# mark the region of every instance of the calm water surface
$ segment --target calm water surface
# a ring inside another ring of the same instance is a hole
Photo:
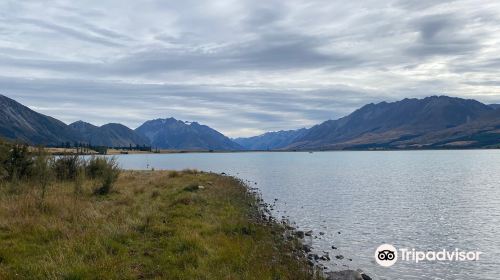
[[[406,151],[360,152],[272,153],[216,153],[194,154],[132,155],[118,156],[122,167],[128,169],[177,169],[194,168],[206,171],[223,172],[257,183],[265,201],[272,203],[276,197],[278,201],[274,214],[278,217],[285,216],[304,230],[313,230],[317,237],[309,240],[317,252],[328,251],[331,256],[344,255],[345,259],[329,262],[333,269],[360,268],[376,279],[497,279],[500,272],[500,151],[492,150],[470,151]],[[412,248],[425,251],[447,249],[477,250],[483,252],[478,262],[435,262],[409,263],[400,261],[390,268],[382,268],[374,262],[374,250],[383,243],[393,244],[397,248]],[[338,250],[331,250],[333,244]]]

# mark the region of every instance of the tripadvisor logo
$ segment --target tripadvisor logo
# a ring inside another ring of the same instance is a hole
[[[375,252],[375,259],[378,264],[385,267],[389,267],[395,264],[397,260],[397,251],[395,247],[389,244],[383,244],[378,247]]]
[[[464,251],[457,248],[451,251],[444,249],[437,251],[420,251],[413,249],[402,248],[404,249],[399,249],[400,260],[402,261],[418,263],[422,261],[477,261],[482,253],[479,251]],[[375,259],[378,264],[385,267],[389,267],[395,264],[398,259],[398,250],[393,245],[387,244],[383,244],[378,247],[375,252]]]

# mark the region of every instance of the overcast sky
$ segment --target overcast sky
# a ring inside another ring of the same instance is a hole
[[[486,103],[500,103],[500,0],[444,1],[423,0],[363,1],[228,0],[136,1],[36,1],[2,0],[0,4],[0,93],[17,100],[35,110],[69,123],[80,119],[99,125],[109,122],[119,122],[134,128],[149,119],[169,117],[206,124],[232,137],[255,135],[267,131],[308,127],[328,119],[340,118],[367,103],[443,94],[476,99]]]

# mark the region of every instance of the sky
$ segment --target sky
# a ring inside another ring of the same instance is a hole
[[[314,125],[327,120],[341,117],[368,103],[438,95],[447,95],[475,99],[487,103],[500,103],[500,0],[449,1],[417,0],[357,1],[315,0],[309,1],[283,0],[231,0],[135,1],[113,0],[59,1],[36,1],[2,0],[0,4],[0,93],[12,98],[37,111],[69,123],[82,120],[98,125],[117,121],[134,129],[149,119],[173,117],[184,121],[196,121],[210,126],[231,137],[256,135],[268,131],[295,129]]]

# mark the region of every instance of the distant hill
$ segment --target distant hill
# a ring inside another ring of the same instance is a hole
[[[74,131],[78,131],[82,138],[83,142],[97,146],[120,147],[136,146],[137,145],[142,146],[144,145],[149,146],[151,141],[133,130],[123,125],[115,123],[107,124],[100,127],[81,121],[76,122],[69,125]]]
[[[270,132],[265,133],[261,135],[245,138],[237,138],[232,140],[237,143],[243,147],[248,150],[275,150],[284,148],[294,142],[297,138],[301,137],[307,133],[307,129],[303,128],[302,129],[294,130]]]
[[[241,146],[219,132],[207,126],[193,122],[188,124],[182,121],[171,118],[166,119],[161,119],[151,120],[146,122],[135,130],[138,133],[144,136],[150,140],[152,146],[164,149],[189,150],[243,150]]]
[[[80,136],[63,122],[48,116],[38,113],[19,103],[5,96],[0,95],[0,136],[8,139],[20,141],[30,144],[55,145],[59,145],[64,142],[71,142],[80,140]]]
[[[390,103],[384,102],[366,105],[347,116],[336,120],[331,120],[310,128],[304,136],[300,137],[286,148],[293,149],[355,149],[378,148],[402,148],[401,142],[419,138],[426,134],[443,130],[470,123],[480,118],[495,109],[489,106],[474,100],[455,98],[444,96],[432,96],[422,99],[406,99]]]

